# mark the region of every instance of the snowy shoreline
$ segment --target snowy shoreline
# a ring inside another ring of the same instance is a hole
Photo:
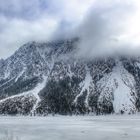
[[[8,133],[13,135],[19,139],[17,140],[94,140],[120,140],[124,139],[131,140],[139,140],[140,138],[140,116],[139,114],[137,115],[117,115],[95,116],[59,116],[61,115],[42,117],[33,117],[17,116],[19,117],[1,116],[0,119],[0,140],[2,139],[4,135]],[[15,140],[17,139],[13,139],[11,140]]]

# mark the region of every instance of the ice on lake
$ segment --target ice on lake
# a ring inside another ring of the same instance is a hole
[[[113,115],[111,116],[57,116],[51,117],[53,116],[41,117],[0,117],[0,140],[140,140],[140,115],[130,116],[117,116]]]

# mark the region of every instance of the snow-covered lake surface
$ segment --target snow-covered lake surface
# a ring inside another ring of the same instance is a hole
[[[51,117],[53,116],[43,117],[0,117],[0,140],[136,140],[140,140],[140,115],[135,115],[137,116],[71,116],[57,116]],[[11,137],[11,139],[8,139],[8,137]]]

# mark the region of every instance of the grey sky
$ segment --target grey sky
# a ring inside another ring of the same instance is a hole
[[[72,33],[76,36],[80,36],[83,40],[80,45],[80,55],[84,55],[85,51],[96,52],[102,53],[103,51],[100,52],[100,50],[107,50],[107,54],[115,50],[113,47],[119,48],[118,50],[122,51],[122,46],[130,46],[128,50],[137,50],[139,47],[140,41],[140,19],[140,4],[139,0],[101,0],[44,0],[0,0],[0,58],[6,58],[9,56],[23,44],[29,41],[46,41],[61,35],[67,37],[69,37]],[[117,43],[113,43],[117,40]],[[95,55],[93,52],[91,55]],[[112,44],[112,40],[114,41]]]
[[[50,39],[53,34],[57,30],[61,27],[61,29],[69,27],[74,26],[78,23],[83,16],[84,13],[90,4],[93,0],[71,0],[68,4],[67,0],[13,0],[0,0],[0,58],[5,58],[9,56],[18,48],[23,44],[29,41],[46,41]],[[80,7],[77,9],[78,4]],[[82,2],[81,4],[79,3]]]
[[[89,12],[79,27],[77,32],[79,33],[81,38],[81,42],[79,45],[80,50],[79,53],[80,56],[91,57],[97,57],[109,55],[113,55],[113,56],[117,54],[124,55],[136,55],[136,53],[140,54],[140,41],[139,43],[140,35],[140,28],[138,24],[139,23],[140,13],[137,7],[139,3],[129,0],[123,0],[123,2],[118,0],[112,0],[114,1],[109,0],[108,2],[100,3],[99,2],[95,3],[94,3],[93,7],[89,10]]]

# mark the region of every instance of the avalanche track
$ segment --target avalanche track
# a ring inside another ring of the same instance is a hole
[[[11,96],[7,98],[0,100],[0,104],[1,103],[9,99],[12,99],[23,96],[25,97],[30,95],[35,97],[36,98],[36,102],[33,107],[31,111],[31,114],[35,112],[39,102],[41,101],[39,95],[38,95],[41,90],[45,87],[47,81],[47,77],[45,76],[43,76],[43,79],[41,83],[37,83],[39,84],[33,89],[29,91],[25,92],[22,93],[17,95]]]

